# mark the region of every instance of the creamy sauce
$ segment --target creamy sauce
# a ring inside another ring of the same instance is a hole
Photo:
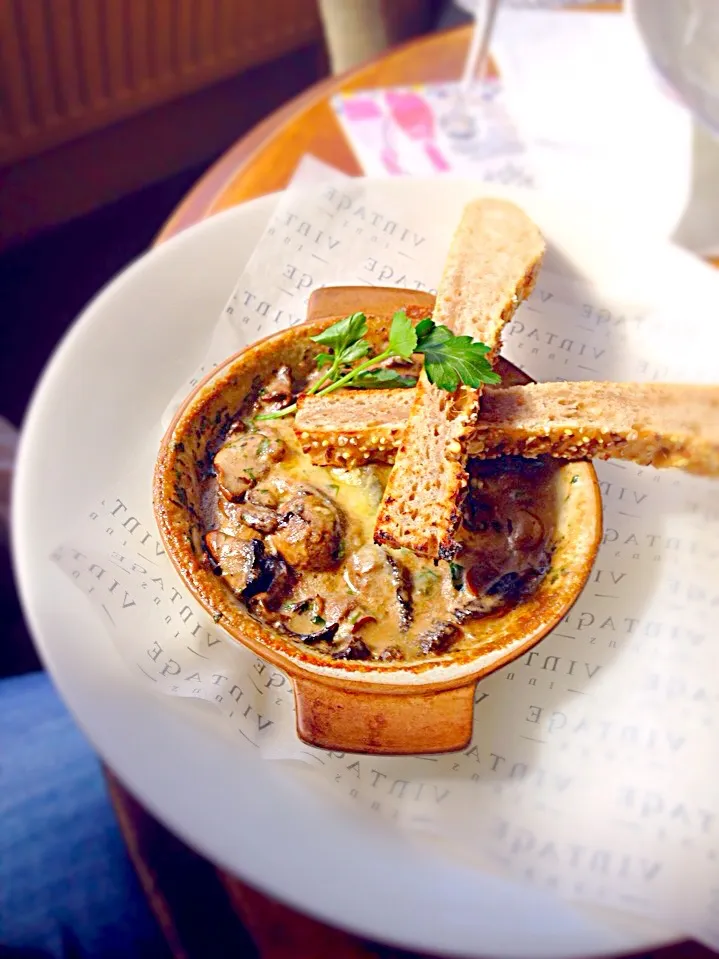
[[[219,573],[243,600],[248,566],[234,560],[236,541],[261,540],[264,558],[257,559],[259,543],[252,543],[251,562],[268,562],[267,557],[296,558],[282,581],[282,595],[267,594],[268,574],[264,575],[262,591],[246,601],[251,614],[331,657],[406,661],[443,652],[462,641],[462,624],[479,616],[493,615],[518,602],[538,585],[549,566],[556,505],[556,464],[523,460],[469,461],[470,487],[464,506],[464,521],[456,537],[461,547],[454,564],[423,559],[406,550],[387,550],[372,543],[375,519],[390,468],[372,465],[348,471],[315,466],[300,448],[293,430],[293,417],[256,424],[268,439],[280,439],[286,449],[282,459],[249,469],[254,484],[245,501],[230,503],[215,479],[208,481],[204,499],[206,528],[225,535],[208,534],[206,541]],[[292,523],[303,536],[317,514],[320,523],[312,550],[297,552]],[[246,524],[250,510],[252,523],[267,522],[264,533]],[[297,517],[296,502],[317,508]],[[251,505],[250,500],[271,505]]]

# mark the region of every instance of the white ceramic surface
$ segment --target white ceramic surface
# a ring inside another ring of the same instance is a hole
[[[656,68],[682,99],[693,114],[719,137],[719,4],[714,0],[629,0],[628,7],[649,55]]]
[[[194,848],[262,889],[311,914],[367,936],[431,952],[460,955],[553,957],[629,952],[668,941],[673,934],[652,923],[579,909],[539,892],[473,870],[444,857],[434,845],[405,837],[389,827],[361,830],[349,810],[335,804],[308,783],[302,771],[260,760],[206,704],[157,695],[143,678],[128,671],[87,601],[47,558],[65,533],[67,520],[104,491],[131,454],[149,421],[157,420],[179,381],[192,371],[231,287],[259,236],[275,200],[266,197],[200,224],[134,264],[93,301],[59,347],[37,390],[25,425],[18,461],[13,513],[15,561],[24,605],[44,661],[66,703],[99,752],[132,791],[156,815]],[[586,231],[574,206],[567,210],[536,196],[520,195],[517,201],[540,212],[540,225],[573,251],[572,259],[584,269],[636,292],[669,275],[677,288],[706,294],[708,268],[671,246],[651,247],[624,233],[610,240],[597,225]],[[401,191],[405,202],[430,203],[436,217],[454,217],[462,202],[477,191],[476,183],[394,181],[375,186],[380,191]]]
[[[627,0],[627,14],[656,71],[693,116],[692,153],[689,193],[686,206],[672,238],[681,245],[707,256],[719,257],[719,3],[715,0]]]

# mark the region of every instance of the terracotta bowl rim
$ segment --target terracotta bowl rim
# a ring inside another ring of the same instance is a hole
[[[353,691],[395,695],[450,689],[471,683],[522,655],[542,639],[565,617],[580,595],[594,564],[603,533],[601,492],[595,469],[590,461],[567,463],[559,469],[574,468],[580,477],[579,485],[592,500],[593,534],[581,559],[581,567],[563,579],[553,593],[567,592],[551,612],[546,612],[547,603],[538,604],[536,626],[521,634],[521,641],[510,642],[487,662],[478,662],[484,654],[480,647],[473,656],[465,648],[462,662],[458,664],[451,651],[440,659],[381,664],[358,661],[338,661],[319,664],[302,659],[303,649],[268,628],[235,604],[208,601],[205,585],[218,583],[216,577],[197,563],[195,554],[184,541],[174,538],[175,526],[168,513],[164,483],[174,461],[174,447],[205,396],[219,380],[231,376],[236,364],[241,364],[272,341],[300,335],[310,328],[328,324],[334,317],[326,316],[301,323],[267,335],[232,354],[206,374],[179,405],[162,439],[153,475],[153,508],[160,535],[171,563],[196,602],[213,618],[218,629],[228,641],[240,644],[289,674]],[[536,593],[497,618],[500,622],[521,606],[526,609],[546,588],[546,578]]]

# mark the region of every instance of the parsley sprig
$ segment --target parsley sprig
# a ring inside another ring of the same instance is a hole
[[[423,319],[414,327],[404,310],[395,313],[391,324],[387,348],[374,356],[367,338],[367,322],[365,314],[358,312],[344,318],[311,339],[325,348],[315,359],[321,374],[307,391],[308,394],[326,395],[343,387],[370,389],[383,388],[407,388],[416,385],[416,378],[380,366],[386,359],[397,358],[408,360],[415,354],[424,355],[424,369],[430,382],[444,390],[452,392],[462,383],[476,389],[482,384],[497,384],[501,379],[492,369],[487,358],[488,346],[467,336],[455,336],[448,327],[434,323],[430,318]],[[270,420],[286,416],[296,411],[296,403],[279,410],[257,416],[256,420]]]

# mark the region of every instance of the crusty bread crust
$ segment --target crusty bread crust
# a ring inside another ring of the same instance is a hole
[[[423,372],[419,379],[402,441],[378,512],[374,538],[377,543],[397,548],[404,547],[427,557],[451,558],[457,549],[453,536],[461,517],[459,505],[468,478],[465,469],[467,442],[477,419],[481,390],[460,386],[453,394],[433,386]],[[534,223],[516,206],[500,199],[484,198],[467,205],[452,243],[437,296],[433,319],[451,328],[456,334],[472,336],[490,347],[489,360],[493,361],[500,348],[502,331],[521,300],[531,293],[546,244]]]
[[[481,401],[481,413],[467,444],[469,456],[520,455],[530,457],[548,455],[569,460],[618,458],[656,467],[676,467],[700,475],[719,475],[719,386],[584,382],[562,382],[486,390]],[[393,463],[412,404],[409,390],[374,391],[374,399],[360,391],[343,390],[327,397],[303,397],[294,424],[304,450],[316,464],[350,467],[371,463]]]
[[[372,462],[393,465],[414,399],[414,390],[393,388],[372,390],[343,389],[325,396],[303,394],[298,397],[294,428],[304,452],[309,454],[316,465],[352,467]],[[500,375],[502,387],[507,387],[528,384],[532,380],[518,368],[499,357],[495,365],[496,372]]]
[[[368,463],[393,464],[405,429],[414,398],[414,390],[404,389],[370,390],[372,391],[345,389],[325,396],[301,395],[298,399],[294,426],[296,434],[304,452],[309,454],[315,464],[325,466],[341,466],[349,468]]]

